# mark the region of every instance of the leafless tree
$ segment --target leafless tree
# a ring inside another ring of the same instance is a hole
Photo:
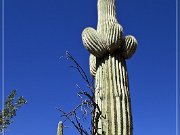
[[[97,125],[99,120],[102,116],[100,115],[102,114],[100,108],[96,102],[94,100],[95,90],[93,78],[92,81],[89,80],[85,72],[81,66],[79,64],[73,57],[69,52],[66,52],[66,56],[64,57],[68,58],[66,59],[72,61],[73,65],[69,67],[75,68],[79,73],[87,85],[88,90],[85,90],[83,89],[78,85],[75,86],[78,88],[77,96],[80,98],[81,102],[70,111],[69,112],[65,112],[63,109],[59,108],[57,108],[60,113],[64,123],[67,121],[71,122],[72,124],[77,130],[80,134],[81,135],[97,135],[98,133],[98,125]],[[91,117],[91,124],[89,129],[83,126],[83,122],[90,113]]]

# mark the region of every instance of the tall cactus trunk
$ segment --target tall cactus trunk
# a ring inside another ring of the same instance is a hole
[[[105,57],[105,58],[97,60],[97,64],[96,83],[96,89],[95,98],[96,102],[99,106],[102,112],[102,116],[98,124],[99,131],[98,132],[99,134],[108,135],[132,135],[132,119],[130,103],[130,99],[128,83],[128,77],[126,67],[126,63],[124,59],[120,56],[118,52],[113,53],[115,54],[110,55],[110,54]]]
[[[126,66],[126,59],[130,58],[134,53],[136,49],[137,45],[136,39],[132,36],[127,36],[123,37],[123,30],[122,26],[118,23],[117,19],[116,14],[115,0],[98,0],[98,21],[97,30],[91,28],[87,28],[83,31],[82,36],[83,43],[85,47],[90,53],[90,71],[92,76],[94,76],[95,80],[96,89],[95,90],[95,101],[98,105],[101,111],[101,116],[98,122],[98,127],[95,128],[98,129],[97,134],[108,135],[132,135],[132,128],[133,130],[132,121],[131,106],[129,90],[128,82],[128,78]],[[95,110],[95,114],[94,117],[96,117],[96,112],[100,110]]]

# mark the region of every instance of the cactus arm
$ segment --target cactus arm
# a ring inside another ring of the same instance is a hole
[[[127,59],[131,58],[134,53],[135,53],[137,46],[137,41],[134,36],[128,35],[130,36],[126,36],[124,42],[124,44],[122,48],[122,53],[121,53],[125,59]]]
[[[89,61],[90,71],[90,73],[94,78],[96,74],[96,57],[92,54],[90,54]]]
[[[90,28],[86,28],[82,33],[82,37],[83,43],[86,49],[91,53],[97,57],[99,57],[103,56],[106,51],[105,44],[102,37],[101,36],[95,29],[88,27]]]

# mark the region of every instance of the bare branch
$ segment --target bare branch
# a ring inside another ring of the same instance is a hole
[[[63,124],[64,123],[67,121],[67,120],[71,122],[72,124],[77,130],[80,134],[81,135],[99,135],[98,132],[98,123],[101,117],[102,112],[101,112],[100,108],[94,99],[95,91],[93,81],[89,81],[89,80],[84,70],[83,69],[73,57],[69,52],[66,52],[66,58],[74,63],[74,65],[69,67],[75,68],[80,74],[82,78],[86,83],[90,92],[81,88],[77,83],[76,86],[78,89],[77,95],[81,101],[80,103],[69,112],[68,113],[59,108],[57,108],[61,113],[62,115],[60,116],[64,118]],[[89,113],[91,114],[91,123],[90,127],[92,127],[87,129],[84,127],[84,122],[86,119]],[[81,115],[81,117],[77,116],[80,115]]]

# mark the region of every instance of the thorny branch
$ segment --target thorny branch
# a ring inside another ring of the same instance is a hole
[[[102,113],[97,103],[96,103],[94,98],[95,92],[94,84],[90,82],[84,70],[83,69],[73,57],[69,52],[66,52],[66,57],[69,61],[70,59],[74,64],[72,67],[76,69],[80,74],[83,79],[86,83],[90,91],[91,92],[88,92],[84,90],[78,85],[76,85],[79,91],[77,94],[80,99],[81,99],[81,103],[69,112],[68,113],[63,110],[59,108],[57,108],[61,113],[62,115],[60,116],[64,118],[63,124],[64,123],[67,121],[67,120],[72,123],[72,124],[77,130],[80,134],[81,135],[99,135],[98,132],[98,123]],[[83,126],[82,119],[86,119],[87,115],[90,111],[91,117],[91,130],[89,131]],[[79,112],[81,113],[82,117],[78,117]]]

